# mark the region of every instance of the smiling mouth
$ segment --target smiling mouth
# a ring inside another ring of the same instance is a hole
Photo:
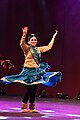
[[[34,41],[32,44],[36,44]]]

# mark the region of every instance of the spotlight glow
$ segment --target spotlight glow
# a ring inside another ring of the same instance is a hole
[[[49,115],[52,113],[41,112],[43,113],[41,114]]]
[[[11,108],[9,109],[17,110],[21,110],[21,108]]]
[[[0,116],[0,120],[3,120],[8,118],[9,117]]]
[[[0,112],[9,112],[9,110],[0,110]]]
[[[55,112],[56,111],[50,110],[43,110],[41,111],[51,113]]]
[[[65,114],[68,116],[80,117],[80,115],[76,114]]]
[[[31,119],[31,117],[23,117],[26,118]]]
[[[40,116],[43,118],[49,118],[49,117],[45,115],[46,116]]]
[[[76,120],[80,120],[80,119],[73,119]]]

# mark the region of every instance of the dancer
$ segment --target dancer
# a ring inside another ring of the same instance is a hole
[[[24,60],[23,68],[20,74],[16,75],[6,76],[2,78],[1,77],[2,82],[7,83],[19,82],[25,84],[26,86],[27,91],[24,97],[23,98],[21,108],[22,108],[22,112],[37,112],[39,111],[35,109],[35,97],[37,89],[38,84],[42,84],[48,86],[54,86],[56,83],[61,81],[61,72],[49,72],[45,71],[49,68],[49,65],[46,63],[42,62],[41,57],[41,53],[45,52],[51,49],[54,43],[56,35],[58,34],[58,33],[57,29],[53,36],[50,42],[47,46],[43,46],[37,47],[38,38],[35,34],[31,34],[28,38],[28,43],[25,43],[26,36],[28,31],[28,27],[25,27],[21,30],[23,30],[23,34],[21,39],[20,42],[21,50],[22,48],[25,58],[25,62]],[[28,107],[28,101],[29,103],[29,110]]]

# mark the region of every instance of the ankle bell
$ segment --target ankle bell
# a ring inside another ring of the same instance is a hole
[[[22,103],[21,108],[22,109],[27,109],[27,104],[26,103]]]
[[[31,103],[33,104],[29,104],[29,108],[30,110],[34,110],[35,108],[35,104]]]

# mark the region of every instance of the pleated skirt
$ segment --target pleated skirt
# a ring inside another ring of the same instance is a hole
[[[42,84],[48,86],[53,86],[59,82],[61,82],[62,74],[60,71],[56,72],[47,72],[43,69],[39,68],[31,68],[23,67],[22,71],[18,74],[16,75],[4,76],[6,77],[1,78],[1,82],[4,84],[11,84],[15,82],[16,82],[28,85],[38,84]]]

